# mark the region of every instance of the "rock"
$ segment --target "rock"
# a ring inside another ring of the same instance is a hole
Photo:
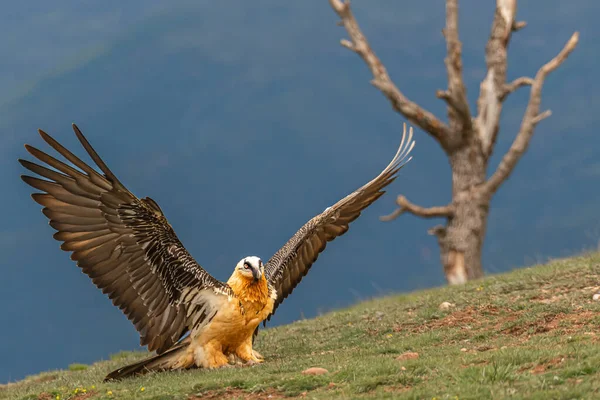
[[[402,371],[406,371],[406,367],[402,366],[401,369]]]
[[[461,348],[460,351],[462,352],[466,352],[469,351],[465,348]]]
[[[418,359],[419,357],[419,353],[409,351],[402,354],[397,357],[396,356],[396,360],[401,361],[413,359]]]
[[[600,293],[597,293],[593,295],[592,299],[595,301],[599,301],[600,299]]]
[[[451,302],[446,302],[442,302],[439,306],[439,309],[442,310],[447,310],[451,308],[455,307],[455,304],[450,303]]]
[[[312,367],[302,371],[302,374],[307,375],[320,375],[327,374],[329,371],[323,368],[317,367]]]

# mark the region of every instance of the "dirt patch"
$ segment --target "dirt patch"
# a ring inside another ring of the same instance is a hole
[[[385,391],[383,392],[392,393],[400,393],[408,391],[412,389],[410,386],[397,385],[395,386],[388,386],[383,389]]]
[[[30,381],[37,383],[42,383],[52,381],[57,379],[58,377],[59,376],[55,374],[53,375],[45,375],[35,378],[34,378]]]
[[[476,311],[469,307],[467,309],[455,312],[450,314],[443,318],[439,320],[434,320],[427,324],[432,328],[447,327],[455,327],[459,326],[465,328],[469,327],[467,326],[478,324],[479,322],[475,316]]]
[[[423,323],[410,322],[393,326],[394,332],[415,333],[422,333],[441,328],[457,328],[461,330],[471,332],[485,330],[517,337],[525,337],[555,331],[566,334],[572,334],[586,332],[593,332],[595,328],[592,323],[595,316],[594,312],[582,309],[574,310],[568,313],[548,314],[542,316],[536,320],[528,321],[518,321],[525,312],[521,310],[516,311],[497,307],[493,305],[486,305],[482,306],[470,306],[454,311],[439,319],[432,319]]]
[[[580,310],[567,314],[563,313],[553,314],[548,314],[534,321],[521,323],[501,330],[502,333],[514,336],[519,336],[528,333],[532,333],[533,335],[545,333],[557,330],[566,334],[582,332],[584,327],[589,326],[595,315],[592,311],[584,311]]]
[[[552,304],[560,301],[566,299],[566,297],[563,293],[558,295],[552,295],[551,297],[537,296],[530,299],[530,300],[538,303],[547,304]]]
[[[547,332],[552,330],[552,323],[557,315],[544,315],[543,317],[534,321],[528,322],[522,322],[501,330],[500,332],[506,334],[513,336],[520,336],[533,330],[533,334],[539,334]]]
[[[530,371],[528,372],[536,375],[544,373],[547,371],[555,368],[565,361],[567,357],[559,356],[543,363],[538,364],[532,367],[531,365],[520,368],[518,372],[522,373],[526,371]]]
[[[459,327],[462,329],[470,330],[474,327],[488,323],[491,318],[497,319],[497,317],[505,311],[493,305],[486,305],[482,306],[469,306],[461,310],[458,310],[449,314],[442,319],[430,321],[427,326],[434,329],[444,327]]]
[[[52,400],[56,397],[52,395],[49,393],[43,392],[39,394],[37,398],[39,400]]]
[[[418,359],[419,357],[419,353],[415,352],[412,352],[408,351],[410,352],[406,352],[396,357],[396,360],[401,361],[409,360],[414,359]]]
[[[422,333],[431,330],[442,328],[453,328],[457,327],[463,330],[472,330],[488,324],[491,319],[505,318],[499,315],[507,311],[492,305],[485,305],[483,306],[469,306],[463,309],[454,311],[439,319],[433,319],[424,323],[411,323],[394,326],[393,331],[398,332],[407,331],[411,333]],[[515,318],[508,315],[507,318]]]
[[[366,329],[366,331],[367,335],[372,336],[378,336],[380,334],[380,330],[376,328],[370,328],[370,327]]]
[[[99,392],[95,391],[87,391],[89,392],[77,394],[73,397],[70,398],[70,400],[85,400],[91,398],[97,394]]]
[[[215,390],[208,391],[200,395],[192,395],[188,397],[188,400],[197,400],[235,399],[253,400],[264,399],[275,399],[294,398],[285,396],[284,394],[274,389],[268,389],[265,391],[258,393],[250,393],[241,389],[227,388],[223,391],[213,391]]]
[[[590,311],[581,311],[575,313],[567,314],[561,313],[556,316],[549,324],[549,328],[553,330],[561,328],[566,333],[572,333],[581,332],[583,327],[591,325],[592,319],[596,316],[594,312]],[[589,327],[593,330],[595,329],[594,325]]]

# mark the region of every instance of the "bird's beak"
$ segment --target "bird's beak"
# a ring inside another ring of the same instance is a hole
[[[261,273],[260,269],[252,269],[252,273],[254,280],[254,282],[256,282],[261,279],[262,275],[262,271]]]

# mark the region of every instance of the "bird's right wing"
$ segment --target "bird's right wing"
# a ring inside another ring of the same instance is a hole
[[[62,242],[61,249],[71,252],[71,258],[133,323],[140,334],[142,345],[147,345],[150,351],[164,352],[181,338],[188,330],[197,329],[210,321],[222,305],[235,297],[230,287],[212,277],[194,260],[181,243],[156,202],[149,198],[139,199],[128,190],[108,168],[77,127],[72,125],[77,137],[89,155],[104,174],[100,174],[43,131],[39,131],[42,138],[77,169],[29,145],[25,147],[32,155],[52,169],[24,160],[19,160],[24,167],[45,179],[22,175],[24,182],[43,192],[32,194],[33,199],[44,207],[43,212],[56,232],[53,238]]]
[[[267,279],[277,293],[277,297],[272,314],[267,319],[271,317],[279,305],[294,289],[308,272],[328,243],[347,232],[351,222],[358,218],[363,210],[373,203],[386,192],[383,189],[395,180],[398,172],[411,159],[409,155],[415,143],[412,139],[412,127],[407,134],[405,124],[402,139],[396,155],[383,171],[375,178],[310,220],[296,232],[296,233],[265,265]]]

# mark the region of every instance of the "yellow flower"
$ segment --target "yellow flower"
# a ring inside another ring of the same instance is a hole
[[[60,400],[60,395],[56,395],[55,399],[58,400]]]
[[[95,389],[95,385],[93,385],[92,384],[91,389]]]
[[[387,334],[386,336],[387,338],[391,338],[394,336],[391,334]]]
[[[145,391],[145,387],[141,387],[140,390],[141,392]]]
[[[110,396],[112,396],[113,392],[109,390],[108,392],[107,390],[107,395]]]

